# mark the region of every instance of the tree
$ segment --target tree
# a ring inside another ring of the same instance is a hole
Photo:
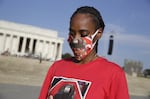
[[[131,60],[125,59],[124,62],[124,69],[128,74],[133,75],[131,74],[136,73],[138,75],[142,73],[143,65],[144,64],[140,61]]]
[[[62,59],[69,58],[71,58],[73,56],[69,53],[64,53],[66,54],[62,54]]]

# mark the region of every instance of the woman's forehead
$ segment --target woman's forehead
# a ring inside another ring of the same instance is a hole
[[[95,28],[95,25],[92,19],[92,17],[87,14],[76,14],[72,19],[70,23],[70,28]]]

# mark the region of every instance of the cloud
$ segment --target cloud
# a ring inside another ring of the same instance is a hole
[[[105,31],[103,31],[107,34],[118,34],[126,32],[125,31],[125,29],[118,25],[112,24],[106,24]]]
[[[150,47],[149,44],[150,46],[150,41],[149,36],[142,34],[136,34],[138,33],[134,34],[132,32],[132,34],[126,31],[123,27],[113,24],[108,24],[106,28],[105,29],[104,38],[106,38],[111,34],[115,35],[114,36],[114,40],[115,40],[120,44],[125,45],[123,44],[131,46],[140,47],[148,48],[150,51]]]
[[[145,55],[150,55],[150,51],[148,50],[142,50],[141,53]]]
[[[127,34],[124,33],[122,34],[120,34],[116,35],[116,37],[117,41],[118,41],[123,44],[126,44],[138,47],[141,47],[150,48],[150,45],[149,47],[150,43],[150,39],[148,39],[148,37],[144,35],[134,34],[129,34],[125,33]]]

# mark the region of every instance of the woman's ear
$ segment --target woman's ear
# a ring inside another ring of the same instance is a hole
[[[103,29],[101,28],[99,28],[98,31],[97,38],[100,39],[101,38],[103,33]]]

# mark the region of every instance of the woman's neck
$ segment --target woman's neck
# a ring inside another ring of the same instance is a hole
[[[75,59],[73,61],[78,64],[84,64],[90,62],[94,60],[98,57],[96,51],[94,50],[92,50],[85,58],[80,61],[79,61]]]

